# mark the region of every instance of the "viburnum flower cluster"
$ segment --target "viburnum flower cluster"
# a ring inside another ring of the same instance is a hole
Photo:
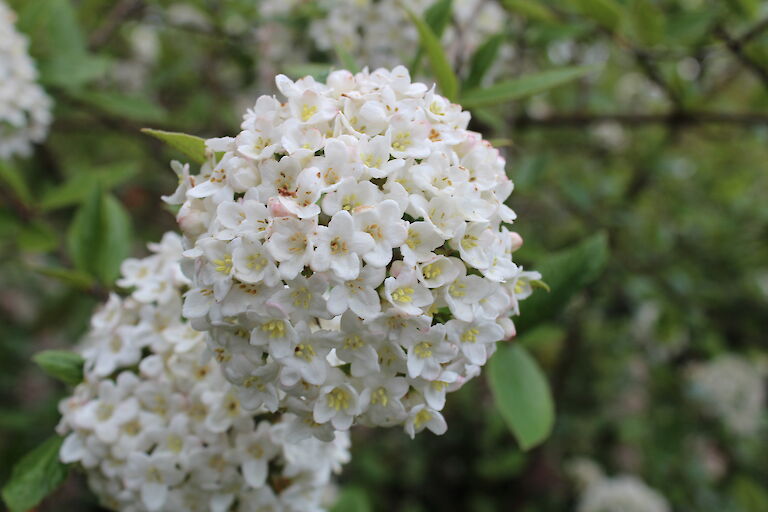
[[[289,411],[303,419],[307,434],[328,440],[335,430],[347,430],[355,421],[369,425],[403,425],[410,435],[427,428],[439,435],[447,429],[441,412],[447,394],[478,374],[499,341],[516,334],[510,315],[518,313],[518,302],[531,294],[531,282],[540,278],[538,273],[524,271],[511,260],[523,240],[507,227],[516,217],[506,203],[514,186],[505,173],[505,159],[479,134],[467,130],[470,115],[422,83],[413,83],[405,67],[354,74],[347,71],[332,72],[324,84],[307,77],[295,82],[281,75],[275,80],[286,101],[263,95],[247,113],[238,136],[207,140],[211,158],[194,176],[188,166],[174,163],[181,185],[166,201],[182,204],[177,217],[186,239],[192,287],[185,297],[184,314],[195,328],[207,331],[209,343],[244,407]]]
[[[406,12],[397,0],[321,0],[317,3],[325,15],[313,17],[309,31],[313,42],[319,49],[333,52],[336,47],[341,47],[359,59],[373,66],[393,66],[412,59],[419,40],[418,32],[409,19]],[[452,16],[441,40],[451,62],[455,65],[468,62],[475,51],[490,36],[501,32],[512,22],[500,3],[481,0],[455,0],[452,6]],[[420,17],[433,4],[434,0],[412,0],[404,4]],[[510,48],[504,48],[499,56],[499,60],[511,57]]]
[[[758,364],[739,355],[726,353],[706,363],[695,364],[689,370],[689,389],[692,396],[707,412],[721,420],[729,430],[736,434],[747,436],[756,434],[764,422],[765,408],[766,404],[765,369]]]
[[[576,459],[568,464],[568,472],[582,492],[576,510],[580,512],[670,512],[670,505],[664,496],[634,475],[624,475],[612,477],[606,476],[598,464],[591,460],[585,459]]]
[[[26,156],[30,153],[32,143],[40,142],[46,137],[51,120],[51,100],[37,82],[37,70],[28,52],[28,40],[15,29],[16,16],[6,3],[0,0],[0,78],[0,143],[0,159],[8,159],[15,155]]]
[[[66,437],[59,455],[64,463],[78,463],[87,474],[90,486],[106,508],[122,511],[296,511],[318,511],[331,490],[330,476],[349,460],[349,440],[346,433],[339,433],[328,443],[313,438],[298,440],[293,433],[296,417],[246,413],[216,363],[208,356],[203,333],[193,330],[181,317],[181,294],[187,282],[179,267],[182,246],[179,235],[165,234],[161,244],[149,245],[155,254],[144,259],[125,261],[120,285],[134,290],[126,299],[113,294],[105,306],[93,316],[90,329],[84,341],[85,379],[60,406],[62,418],[57,430]]]

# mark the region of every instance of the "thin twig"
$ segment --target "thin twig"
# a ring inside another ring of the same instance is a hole
[[[739,39],[735,39],[730,36],[723,26],[719,26],[714,30],[718,37],[723,40],[730,51],[743,65],[754,73],[763,83],[768,88],[768,69],[764,68],[760,63],[745,51],[745,46],[746,36]]]
[[[114,33],[121,25],[127,17],[131,15],[134,11],[143,6],[141,0],[120,0],[114,4],[111,10],[107,14],[99,27],[94,30],[89,39],[89,48],[93,50],[97,49],[107,43]]]
[[[689,112],[683,111],[658,114],[642,114],[620,113],[607,114],[575,113],[555,114],[539,118],[524,116],[516,118],[513,122],[516,128],[531,126],[538,127],[550,127],[581,126],[605,122],[614,122],[629,126],[658,125],[667,125],[671,126],[705,124],[715,124],[749,126],[768,125],[768,113]]]

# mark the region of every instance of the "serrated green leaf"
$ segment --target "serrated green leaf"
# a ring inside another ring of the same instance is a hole
[[[331,512],[371,512],[372,508],[368,496],[364,489],[357,487],[345,487],[342,491],[335,505],[332,507]]]
[[[488,369],[489,381],[497,408],[522,448],[526,450],[538,445],[548,437],[554,424],[554,406],[548,381],[541,371],[537,363],[520,344],[500,343],[497,351],[491,358]]]
[[[470,65],[470,70],[462,89],[471,90],[479,86],[490,68],[495,61],[504,38],[504,34],[494,34],[487,39],[476,51],[471,58]]]
[[[62,350],[47,350],[35,354],[32,359],[46,374],[71,386],[75,386],[82,382],[83,378],[83,371],[84,359],[78,354],[73,352]]]
[[[453,0],[436,0],[424,13],[424,20],[431,29],[438,39],[442,36],[451,19]]]
[[[428,24],[406,7],[404,7],[409,17],[416,26],[420,37],[421,46],[427,54],[432,72],[435,76],[438,86],[443,95],[447,97],[450,101],[455,101],[458,94],[458,80],[445,54],[438,38]]]
[[[582,77],[595,70],[595,67],[583,66],[576,67],[565,67],[526,75],[517,79],[501,82],[486,88],[472,90],[463,95],[460,102],[464,108],[472,108],[495,105],[531,96]]]
[[[206,160],[206,153],[205,140],[199,137],[178,132],[171,132],[147,128],[141,129],[141,132],[154,137],[166,143],[170,146],[178,150],[190,158],[194,163],[203,164]]]
[[[596,280],[602,272],[608,260],[608,247],[607,238],[604,233],[599,233],[574,246],[559,252],[540,262],[537,267],[552,292],[538,291],[520,303],[521,316],[515,317],[514,321],[519,333],[523,334],[534,327],[552,318],[560,312],[574,295],[585,286]]]
[[[557,19],[553,12],[546,6],[534,0],[502,0],[502,5],[509,11],[523,16],[531,20],[546,22],[555,22]]]
[[[27,512],[37,505],[60,485],[67,476],[68,467],[59,461],[59,451],[64,439],[58,436],[53,436],[23,457],[14,467],[10,479],[3,488],[2,495],[5,502],[11,512]]]
[[[131,232],[130,217],[122,206],[114,197],[102,193],[98,186],[94,186],[89,196],[77,212],[69,230],[67,239],[70,256],[77,269],[94,277],[104,284],[109,285],[118,277],[121,263],[130,254]]]
[[[568,0],[568,3],[579,13],[595,21],[602,26],[610,30],[614,30],[618,28],[623,16],[623,8],[619,3],[614,0]]]

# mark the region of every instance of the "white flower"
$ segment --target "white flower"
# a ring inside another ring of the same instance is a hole
[[[30,156],[32,144],[42,142],[47,135],[52,118],[51,110],[52,102],[37,81],[37,70],[28,52],[28,40],[15,29],[16,16],[4,2],[0,2],[0,71],[2,75],[0,86],[0,160],[5,160],[15,156]]]
[[[460,320],[451,320],[446,325],[449,340],[457,346],[462,353],[472,364],[479,365],[484,365],[487,358],[487,352],[486,345],[494,343],[503,339],[504,335],[504,331],[496,322],[482,321],[467,322]]]
[[[271,254],[280,263],[279,268],[282,278],[293,279],[311,261],[316,235],[317,227],[314,223],[291,218],[278,218],[273,221],[272,232],[266,246]]]
[[[165,236],[162,244],[150,244],[153,255],[125,266],[141,282],[135,269],[150,268],[167,277],[168,291],[136,285],[131,296],[121,299],[113,294],[107,306],[96,313],[84,342],[84,380],[60,405],[62,420],[56,430],[65,437],[59,456],[66,463],[78,462],[99,500],[114,510],[145,512],[165,510],[194,510],[224,512],[271,504],[281,510],[290,508],[292,502],[300,503],[301,510],[320,510],[323,496],[328,492],[331,477],[349,458],[347,433],[334,434],[332,423],[306,436],[297,452],[288,447],[295,442],[284,434],[298,420],[295,415],[279,413],[278,363],[263,361],[263,349],[248,344],[249,333],[223,324],[212,328],[210,348],[206,344],[207,335],[193,330],[181,316],[181,296],[187,284],[180,276],[181,247],[177,236]],[[103,354],[112,352],[116,332],[132,332],[123,341],[139,348],[138,356],[127,358],[113,357],[106,371]],[[306,376],[316,383],[325,383],[324,374],[307,371]],[[290,482],[290,494],[271,488],[277,482]],[[315,345],[324,364],[329,348],[321,342]],[[296,325],[302,340],[311,335],[305,323]],[[277,413],[269,417],[261,415],[268,410]],[[122,276],[126,284],[134,277]],[[209,350],[215,361],[205,358]]]
[[[412,439],[416,433],[420,432],[426,428],[438,435],[444,434],[447,429],[447,425],[444,418],[441,413],[423,404],[413,407],[408,413],[408,417],[405,424],[405,430]]]
[[[732,432],[744,436],[752,436],[759,432],[765,411],[766,403],[765,372],[756,363],[734,354],[724,354],[706,363],[693,365],[688,372],[689,393],[705,411],[721,420]]]
[[[348,384],[331,384],[320,388],[321,389],[313,410],[313,416],[315,421],[322,424],[330,421],[335,429],[340,430],[347,430],[351,425],[356,415],[360,414],[360,406],[358,394],[354,387]]]
[[[407,349],[407,359],[408,377],[415,378],[421,376],[425,379],[430,380],[436,379],[442,371],[441,364],[449,361],[456,355],[456,347],[446,341],[446,326],[438,324],[431,327],[417,337]]]
[[[213,356],[235,388],[242,409],[292,413],[299,419],[290,429],[294,437],[309,435],[328,440],[334,428],[347,429],[357,420],[370,425],[407,425],[411,433],[426,427],[440,432],[446,393],[478,374],[500,339],[515,335],[511,315],[519,313],[518,302],[527,297],[538,274],[522,271],[512,260],[523,239],[509,229],[516,216],[507,205],[513,188],[500,153],[477,133],[466,130],[471,116],[424,84],[412,82],[408,71],[401,66],[353,74],[343,70],[331,72],[324,84],[309,76],[295,81],[280,75],[274,81],[283,98],[261,97],[245,115],[238,135],[207,141],[208,159],[193,176],[178,216],[184,239],[190,290],[184,297],[183,311],[194,328],[204,330]],[[149,362],[146,371],[157,371],[158,363]]]
[[[364,319],[374,318],[381,310],[381,303],[376,289],[384,280],[386,272],[385,268],[365,265],[356,279],[343,281],[331,288],[327,304],[328,310],[332,315],[340,315],[348,309],[352,310],[355,314]]]
[[[390,277],[384,280],[384,294],[387,300],[396,308],[403,313],[408,315],[417,316],[422,314],[424,308],[432,304],[434,299],[432,295],[425,286],[418,282],[418,275],[415,270],[403,270],[395,277]]]
[[[311,266],[314,271],[322,271],[331,270],[340,280],[352,280],[358,277],[361,265],[360,256],[365,254],[373,248],[374,242],[370,234],[357,230],[351,215],[344,209],[334,214],[327,227],[318,228],[317,246],[312,261]]]

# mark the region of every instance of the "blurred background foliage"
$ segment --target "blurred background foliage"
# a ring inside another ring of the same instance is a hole
[[[507,12],[502,30],[490,36],[505,57],[487,77],[474,76],[471,61],[452,63],[466,91],[565,66],[592,66],[578,79],[548,91],[474,108],[472,126],[504,149],[516,188],[511,204],[520,217],[516,225],[526,242],[518,257],[530,269],[549,254],[599,232],[607,233],[611,256],[600,278],[571,301],[557,321],[519,331],[520,339],[542,364],[553,388],[558,416],[551,438],[541,447],[523,453],[495,408],[485,376],[470,383],[447,402],[448,433],[440,438],[425,433],[412,442],[401,431],[355,430],[353,458],[341,478],[342,485],[362,491],[374,510],[556,511],[573,509],[578,495],[565,467],[576,456],[597,460],[608,474],[634,473],[665,495],[675,510],[758,512],[768,510],[768,447],[765,443],[765,409],[757,432],[739,436],[699,407],[689,394],[689,368],[729,351],[765,367],[768,303],[768,3],[758,0],[505,0],[497,3]],[[295,1],[273,14],[258,1],[10,0],[55,107],[52,132],[30,159],[0,162],[0,461],[0,481],[6,481],[13,461],[49,435],[57,420],[56,402],[64,393],[30,363],[31,354],[46,348],[73,348],[93,308],[111,289],[120,261],[176,225],[160,199],[176,185],[167,163],[181,155],[138,131],[145,126],[209,137],[236,133],[242,111],[262,93],[272,93],[274,72],[319,74],[359,60],[354,48],[318,49],[306,29],[332,2]],[[90,499],[83,483],[72,477],[44,510],[85,509]],[[440,72],[416,45],[403,62],[421,64],[415,75],[430,81]],[[295,50],[276,60],[269,44],[285,37]]]

